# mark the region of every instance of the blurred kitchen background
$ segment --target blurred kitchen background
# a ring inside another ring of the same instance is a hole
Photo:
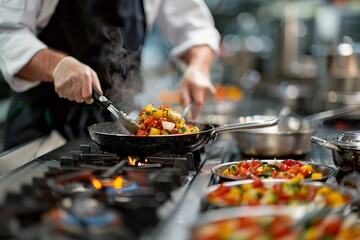
[[[331,1],[317,0],[205,0],[214,17],[216,26],[222,35],[221,50],[212,72],[212,78],[218,90],[217,95],[206,106],[202,115],[198,120],[218,124],[224,124],[241,115],[266,114],[278,114],[283,107],[289,107],[294,113],[304,116],[317,112],[360,103],[359,59],[360,45],[360,1],[335,0]],[[167,103],[176,104],[180,101],[175,91],[179,75],[177,69],[170,63],[167,56],[170,46],[158,33],[156,27],[146,41],[143,53],[143,75],[147,92],[135,96],[139,105]],[[1,127],[4,123],[10,92],[4,81],[0,80],[1,87],[0,106]],[[353,115],[354,120],[359,116]]]
[[[207,104],[203,116],[198,119],[213,123],[226,123],[235,116],[258,114],[276,114],[285,107],[289,107],[294,113],[304,116],[321,111],[360,103],[359,59],[360,41],[360,1],[286,0],[205,0],[214,17],[216,26],[222,35],[221,52],[217,61],[213,68],[213,80],[217,85],[218,93],[214,100]],[[150,88],[171,88],[176,82],[174,76],[177,72],[168,63],[166,52],[169,48],[167,43],[156,34],[154,34],[148,39],[144,53],[144,76]],[[157,89],[151,93],[156,93],[167,102],[173,94]],[[145,103],[149,100],[141,95],[140,102]]]

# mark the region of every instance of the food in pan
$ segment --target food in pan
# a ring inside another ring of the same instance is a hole
[[[296,177],[293,179],[287,180],[265,179],[249,180],[246,182],[242,181],[222,183],[217,185],[206,194],[207,202],[213,205],[220,206],[241,206],[274,205],[306,205],[310,204],[316,206],[323,207],[321,206],[329,207],[334,209],[343,207],[351,202],[353,198],[352,192],[341,191],[341,190],[319,182],[302,182]]]
[[[187,124],[184,117],[182,117],[180,113],[167,105],[162,105],[155,108],[151,103],[140,110],[140,114],[137,121],[142,128],[138,130],[137,136],[138,135],[142,136],[155,135],[184,134],[199,132],[199,128],[191,124]]]
[[[323,174],[313,167],[313,165],[304,163],[296,160],[290,159],[279,161],[275,161],[271,162],[258,160],[259,159],[253,159],[246,161],[241,161],[237,163],[231,165],[224,170],[223,169],[222,175],[226,176],[242,178],[246,179],[253,178],[251,179],[262,178],[272,178],[289,179],[297,176],[301,178],[320,179],[323,177]]]
[[[225,216],[221,219],[210,221],[200,224],[193,229],[191,239],[194,240],[241,239],[265,239],[290,240],[309,240],[332,239],[336,240],[345,239],[358,239],[360,236],[360,223],[354,220],[354,215],[350,215],[345,217],[335,214],[330,214],[320,218],[314,217],[302,224],[293,224],[293,217],[290,215],[280,214],[253,216],[250,214],[227,218]]]

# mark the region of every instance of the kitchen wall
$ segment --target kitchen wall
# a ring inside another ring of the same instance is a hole
[[[223,48],[222,63],[225,70],[224,81],[231,82],[238,82],[245,91],[247,73],[251,70],[259,72],[261,76],[261,81],[257,82],[256,88],[260,95],[278,99],[282,104],[288,105],[303,115],[326,108],[324,104],[318,104],[317,101],[330,101],[327,99],[317,99],[313,97],[317,94],[326,94],[331,91],[340,94],[344,93],[342,86],[328,87],[335,76],[329,75],[329,69],[324,69],[326,64],[323,56],[319,49],[337,48],[346,41],[351,49],[355,68],[358,68],[358,54],[360,18],[360,1],[309,1],[305,0],[293,1],[207,1],[214,15],[218,28],[223,33]],[[358,79],[358,73],[351,75],[341,76],[341,85],[350,85],[346,94],[356,94],[360,87],[355,85]],[[344,65],[349,59],[344,57],[341,53],[336,53],[337,61],[342,61]],[[338,63],[337,67],[347,71],[351,66],[344,67]]]

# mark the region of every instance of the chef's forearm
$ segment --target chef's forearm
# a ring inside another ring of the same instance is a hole
[[[181,58],[187,65],[188,66],[197,66],[201,68],[205,71],[210,71],[212,65],[215,58],[215,54],[214,52],[209,46],[205,45],[198,45],[200,46],[195,46],[187,50],[185,54],[183,54]]]
[[[54,69],[61,59],[65,57],[65,54],[51,49],[42,49],[35,54],[30,60],[17,74],[20,77],[26,79],[30,81],[39,81],[39,80],[47,82],[52,82],[53,80],[52,74]]]

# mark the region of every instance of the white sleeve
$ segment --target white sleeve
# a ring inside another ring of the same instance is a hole
[[[57,1],[49,0],[45,0],[48,14],[44,13],[44,6],[40,3],[44,1],[38,0],[27,1],[25,0],[11,0],[13,1],[0,0],[0,69],[5,79],[14,91],[24,91],[40,83],[40,78],[38,82],[31,82],[14,76],[38,51],[47,47],[47,46],[36,37],[37,28],[42,27],[39,25],[40,21],[44,24],[48,22],[44,18],[44,15],[51,15],[56,7]]]
[[[156,21],[156,24],[159,26],[160,30],[172,45],[173,47],[171,53],[170,53],[172,57],[177,57],[193,46],[198,45],[207,45],[214,50],[217,55],[219,50],[220,34],[214,26],[214,20],[206,4],[201,0],[185,0],[181,1],[173,0],[164,0],[161,5],[159,11]]]

